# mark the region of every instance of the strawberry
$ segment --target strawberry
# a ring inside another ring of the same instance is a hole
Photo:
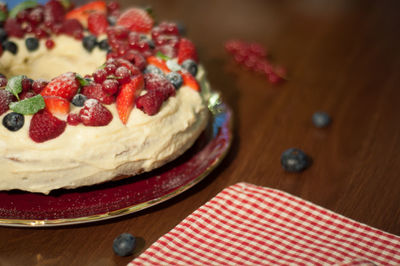
[[[45,88],[41,91],[41,95],[44,96],[56,96],[61,97],[70,101],[77,92],[80,86],[80,84],[77,80],[76,78],[76,74],[71,72],[67,72],[55,78],[49,82]]]
[[[46,104],[46,110],[53,114],[57,114],[61,115],[68,114],[70,109],[70,102],[67,100],[63,98],[56,96],[44,96],[45,106]]]
[[[32,140],[39,143],[44,142],[57,137],[63,133],[66,127],[66,122],[59,119],[46,110],[42,110],[33,115],[30,123],[29,130],[29,135]]]
[[[200,86],[196,79],[190,73],[186,71],[179,71],[183,79],[183,84],[184,86],[188,86],[196,91],[200,91]]]
[[[154,22],[153,18],[150,16],[148,12],[143,9],[136,8],[132,8],[127,10],[123,13],[121,15],[118,19],[116,23],[118,25],[123,26],[129,29],[129,30],[144,33],[149,33],[153,26]]]
[[[134,105],[135,99],[140,93],[144,86],[144,82],[143,75],[136,75],[138,76],[131,77],[130,81],[122,85],[119,93],[116,99],[116,105],[119,117],[123,124],[127,123],[130,113]]]
[[[80,110],[79,115],[79,117],[82,122],[85,126],[106,126],[112,121],[113,117],[111,112],[98,101],[94,99],[90,99],[85,102],[84,107]]]
[[[107,12],[107,6],[105,2],[103,1],[95,1],[76,8],[68,12],[65,17],[67,19],[75,19],[79,20],[82,24],[83,25],[87,25],[87,22],[89,17],[91,13],[98,12],[106,14]]]
[[[151,64],[157,67],[164,72],[164,74],[171,72],[171,71],[166,64],[166,62],[160,58],[159,58],[155,56],[151,56],[147,58],[147,63],[150,64]]]
[[[97,36],[101,34],[106,33],[106,30],[109,24],[108,23],[106,14],[101,12],[93,12],[95,13],[91,13],[88,18],[88,30],[93,34]]]
[[[111,103],[115,102],[115,97],[104,92],[104,91],[101,84],[96,83],[92,83],[82,88],[82,92],[81,93],[90,99],[95,99],[104,104],[113,104]]]
[[[196,49],[193,43],[189,40],[185,38],[181,38],[183,39],[180,39],[178,51],[178,63],[180,64],[187,59],[191,59],[198,63],[198,58]]]

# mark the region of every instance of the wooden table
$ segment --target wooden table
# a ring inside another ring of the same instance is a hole
[[[151,4],[160,20],[179,20],[187,26],[189,36],[197,45],[202,62],[208,71],[208,76],[213,88],[221,91],[225,100],[234,110],[234,140],[230,152],[220,166],[198,185],[171,200],[144,211],[118,219],[87,225],[45,229],[28,229],[0,228],[0,265],[125,265],[183,219],[227,186],[243,181],[286,191],[351,218],[400,236],[400,69],[399,1],[346,0],[334,1],[305,0],[301,1],[177,1],[136,1],[143,4]],[[290,80],[280,86],[270,85],[265,78],[243,70],[232,62],[223,49],[223,42],[232,38],[258,41],[269,48],[273,61],[288,68]],[[314,159],[312,166],[301,174],[285,173],[280,164],[280,154],[289,147],[301,148]],[[128,232],[138,237],[138,246],[133,256],[122,258],[112,252],[112,239],[124,232]],[[330,113],[334,122],[326,129],[315,128],[311,122],[311,116],[317,109]],[[122,5],[127,8],[129,1],[125,0]]]

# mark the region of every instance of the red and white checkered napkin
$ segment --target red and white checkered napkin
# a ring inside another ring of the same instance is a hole
[[[249,265],[303,264],[313,265],[400,265],[400,237],[389,234],[349,219],[296,197],[281,191],[257,186],[245,183],[239,183],[225,189],[210,201],[191,214],[172,230],[157,241],[143,253],[128,265],[136,265]]]

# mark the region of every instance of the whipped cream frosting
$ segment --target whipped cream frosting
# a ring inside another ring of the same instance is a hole
[[[115,104],[105,106],[113,115],[113,119],[109,125],[102,127],[89,127],[81,124],[77,126],[67,126],[65,132],[57,138],[41,143],[36,143],[30,139],[28,133],[31,116],[25,116],[25,124],[18,132],[11,132],[4,127],[0,127],[0,168],[2,172],[0,176],[0,190],[9,190],[16,189],[47,194],[52,190],[60,188],[73,188],[101,183],[125,175],[130,176],[156,168],[178,157],[192,145],[207,125],[209,113],[207,105],[207,97],[209,90],[209,85],[206,79],[204,70],[200,67],[197,77],[202,88],[202,94],[184,85],[177,91],[176,96],[170,98],[164,102],[159,112],[151,117],[135,107],[131,112],[127,124],[123,125],[118,116]],[[95,51],[94,57],[101,56],[100,64],[90,60],[86,61],[94,65],[91,71],[103,63],[105,56]],[[73,64],[75,59],[81,65],[82,58],[71,59],[72,71],[79,73],[78,64]],[[25,73],[30,76],[30,67],[26,67],[8,73]],[[72,107],[71,112],[79,112],[78,108]],[[18,60],[15,55],[13,59],[5,58],[0,60]],[[42,67],[39,58],[36,67]],[[56,72],[52,72],[50,76],[57,76]],[[56,47],[60,45],[60,40],[57,40]],[[42,75],[34,77],[48,78]],[[12,63],[13,69],[18,68]],[[5,113],[0,118],[4,119]]]

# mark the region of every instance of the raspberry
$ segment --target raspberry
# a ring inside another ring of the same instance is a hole
[[[83,31],[83,27],[81,23],[76,19],[68,19],[63,22],[60,31],[61,29],[61,32],[70,36],[74,37],[78,34],[82,33]]]
[[[126,52],[126,54],[122,57],[125,59],[134,64],[138,69],[143,70],[145,69],[146,65],[147,65],[146,60],[140,53],[134,50],[130,50]]]
[[[33,115],[30,125],[29,130],[29,135],[33,141],[40,143],[56,138],[64,132],[66,126],[66,122],[61,120],[54,116],[46,110],[42,110]]]
[[[189,40],[185,38],[182,38],[179,43],[178,56],[178,63],[180,64],[187,59],[191,59],[197,63],[198,62],[198,58],[196,49],[193,43]]]
[[[145,85],[145,89],[149,91],[154,91],[154,90],[161,93],[163,101],[167,99],[171,96],[175,96],[175,89],[171,82],[168,79],[161,75],[153,74],[149,73],[144,75]]]
[[[19,94],[20,101],[21,100],[22,100],[33,97],[37,95],[35,92],[31,91],[23,91],[23,92]]]
[[[13,94],[8,91],[4,90],[0,90],[0,115],[1,115],[9,110],[9,104],[13,101],[14,97]]]
[[[138,97],[136,100],[136,106],[145,113],[151,116],[157,114],[159,111],[164,100],[164,96],[162,92],[156,90],[152,90],[143,95]]]
[[[118,19],[117,21],[117,25],[124,26],[130,30],[130,31],[134,31],[143,33],[147,33],[152,29],[154,22],[152,18],[145,10],[137,8],[132,8],[127,10],[123,13],[121,15]]]
[[[87,126],[105,126],[109,124],[113,118],[113,117],[110,111],[95,99],[90,99],[85,102],[85,103],[84,107],[80,110],[79,115],[80,118],[83,124]]]
[[[8,35],[9,36],[20,38],[21,38],[24,36],[24,32],[22,28],[20,23],[14,18],[9,18],[5,21],[4,28]]]
[[[54,0],[50,0],[45,4],[44,9],[44,22],[46,26],[49,26],[57,23],[58,22],[62,22],[64,18],[65,12],[64,8],[61,3],[61,1]]]
[[[102,85],[97,83],[92,83],[82,88],[82,89],[81,93],[87,97],[89,99],[95,99],[104,104],[113,104],[111,103],[115,102],[115,97],[104,92]]]

